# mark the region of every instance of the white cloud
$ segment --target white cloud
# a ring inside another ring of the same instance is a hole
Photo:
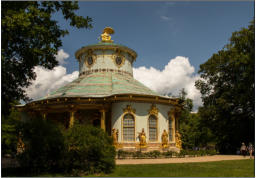
[[[182,88],[186,88],[185,89],[188,94],[187,97],[193,99],[194,105],[194,110],[197,110],[198,106],[202,105],[200,92],[195,88],[194,84],[197,79],[199,79],[199,75],[195,75],[195,69],[190,63],[188,58],[180,56],[178,56],[175,58],[170,60],[163,70],[159,70],[153,67],[147,68],[143,66],[133,69],[134,75],[135,78],[153,90],[163,95],[171,93],[173,96],[177,96]],[[36,66],[34,70],[37,76],[36,78],[28,88],[26,88],[26,93],[30,98],[35,99],[46,96],[49,93],[61,87],[74,80],[78,77],[79,73],[77,70],[70,74],[67,75],[66,68],[62,66],[58,66],[51,70],[46,69],[40,66]],[[56,57],[60,62],[62,65],[69,56],[64,50],[60,50]]]
[[[66,68],[62,66],[58,66],[54,68],[52,69],[54,70],[49,70],[40,66],[36,66],[33,71],[37,74],[36,80],[32,81],[32,83],[29,87],[25,89],[28,96],[29,97],[33,99],[37,99],[45,96],[49,93],[57,89],[74,80],[78,77],[79,73],[78,71],[74,71],[73,73],[69,74],[66,73]],[[58,51],[58,55],[56,55],[56,59],[58,60],[60,64],[64,64],[66,59],[70,56],[69,55],[62,49]]]
[[[51,70],[46,69],[40,66],[36,66],[34,70],[37,76],[35,80],[32,83],[26,90],[27,96],[33,99],[37,99],[45,96],[49,93],[57,89],[74,80],[78,77],[79,72],[77,71],[72,72],[74,73],[68,74],[66,72],[66,68],[62,66],[58,66]]]
[[[65,60],[65,59],[69,58],[69,54],[63,51],[65,50],[61,49],[57,52],[59,53],[55,56],[57,61],[58,61],[60,65],[62,65],[66,63]]]
[[[162,15],[164,16],[159,17],[163,20],[166,21],[170,21],[172,19],[170,17],[166,16]]]
[[[178,56],[175,58],[170,60],[168,64],[165,66],[163,70],[158,70],[153,67],[147,68],[143,66],[143,67],[134,68],[133,70],[135,79],[141,82],[153,90],[160,93],[160,94],[165,95],[170,93],[174,96],[178,96],[179,92],[183,87],[188,94],[187,97],[193,99],[194,106],[194,110],[197,110],[198,106],[202,105],[200,92],[196,89],[194,85],[196,80],[199,79],[199,75],[195,75],[195,69],[190,63],[188,58],[180,56]]]

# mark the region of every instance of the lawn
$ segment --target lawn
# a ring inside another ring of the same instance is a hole
[[[115,170],[113,173],[106,175],[105,174],[101,175],[90,175],[90,177],[97,176],[97,177],[101,176],[114,177],[254,177],[254,160],[233,160],[231,161],[205,162],[203,163],[189,163],[167,164],[163,164],[141,165],[117,165]],[[38,176],[42,177],[46,176],[51,177],[67,177],[71,175],[57,174],[47,174],[33,175],[29,175],[25,173],[19,173],[13,169],[12,170],[8,169],[2,169],[2,176],[13,176],[17,177],[22,176],[34,176],[32,177]]]
[[[201,163],[187,163],[169,164],[135,165],[118,165],[113,173],[105,176],[116,177],[254,177],[254,160],[234,160],[230,161],[207,162]]]

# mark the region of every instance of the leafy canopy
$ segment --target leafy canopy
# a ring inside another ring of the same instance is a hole
[[[26,1],[18,2],[3,1],[2,4],[1,28],[2,36],[2,44],[1,48],[2,52],[1,56],[2,74],[2,110],[4,114],[8,114],[10,107],[9,102],[22,99],[26,101],[28,100],[23,88],[30,86],[32,80],[36,78],[33,68],[38,65],[42,66],[48,69],[55,67],[58,63],[55,58],[58,50],[62,45],[61,37],[67,35],[68,31],[60,28],[55,20],[51,18],[53,14],[59,11],[62,12],[64,19],[70,21],[70,25],[79,28],[92,28],[92,19],[89,17],[84,18],[75,14],[75,10],[79,9],[78,2],[72,1]]]
[[[201,65],[199,71],[202,79],[196,81],[196,86],[200,91],[202,95],[203,107],[199,108],[199,112],[205,125],[210,128],[217,137],[220,148],[222,151],[233,150],[240,146],[241,142],[248,142],[254,140],[255,95],[254,91],[255,83],[254,84],[255,76],[255,48],[254,44],[255,38],[255,25],[253,20],[248,27],[233,33],[228,44],[221,50],[215,54],[205,63]]]
[[[187,94],[185,90],[183,88],[180,92],[180,98],[183,102],[183,108],[179,117],[179,130],[181,134],[182,138],[182,145],[183,149],[192,149],[196,147],[204,147],[210,145],[208,144],[214,141],[214,139],[210,130],[206,127],[201,125],[201,119],[198,113],[191,113],[193,106],[193,102],[191,99],[187,98]]]

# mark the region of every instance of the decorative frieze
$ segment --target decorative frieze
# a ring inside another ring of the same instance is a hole
[[[136,110],[131,107],[131,105],[127,105],[126,108],[123,109],[124,113],[128,113],[126,112],[131,113],[135,114]]]
[[[152,105],[150,110],[149,111],[149,115],[152,115],[150,114],[157,116],[158,116],[158,112],[159,112],[158,108],[154,105]]]

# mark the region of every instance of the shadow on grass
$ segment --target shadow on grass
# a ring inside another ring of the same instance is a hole
[[[70,177],[71,175],[61,173],[57,172],[53,173],[55,172],[47,173],[49,172],[41,173],[37,173],[33,172],[27,168],[23,168],[17,167],[19,168],[2,168],[1,171],[2,177],[35,177],[39,176],[48,177],[61,177],[65,176],[66,177]]]

